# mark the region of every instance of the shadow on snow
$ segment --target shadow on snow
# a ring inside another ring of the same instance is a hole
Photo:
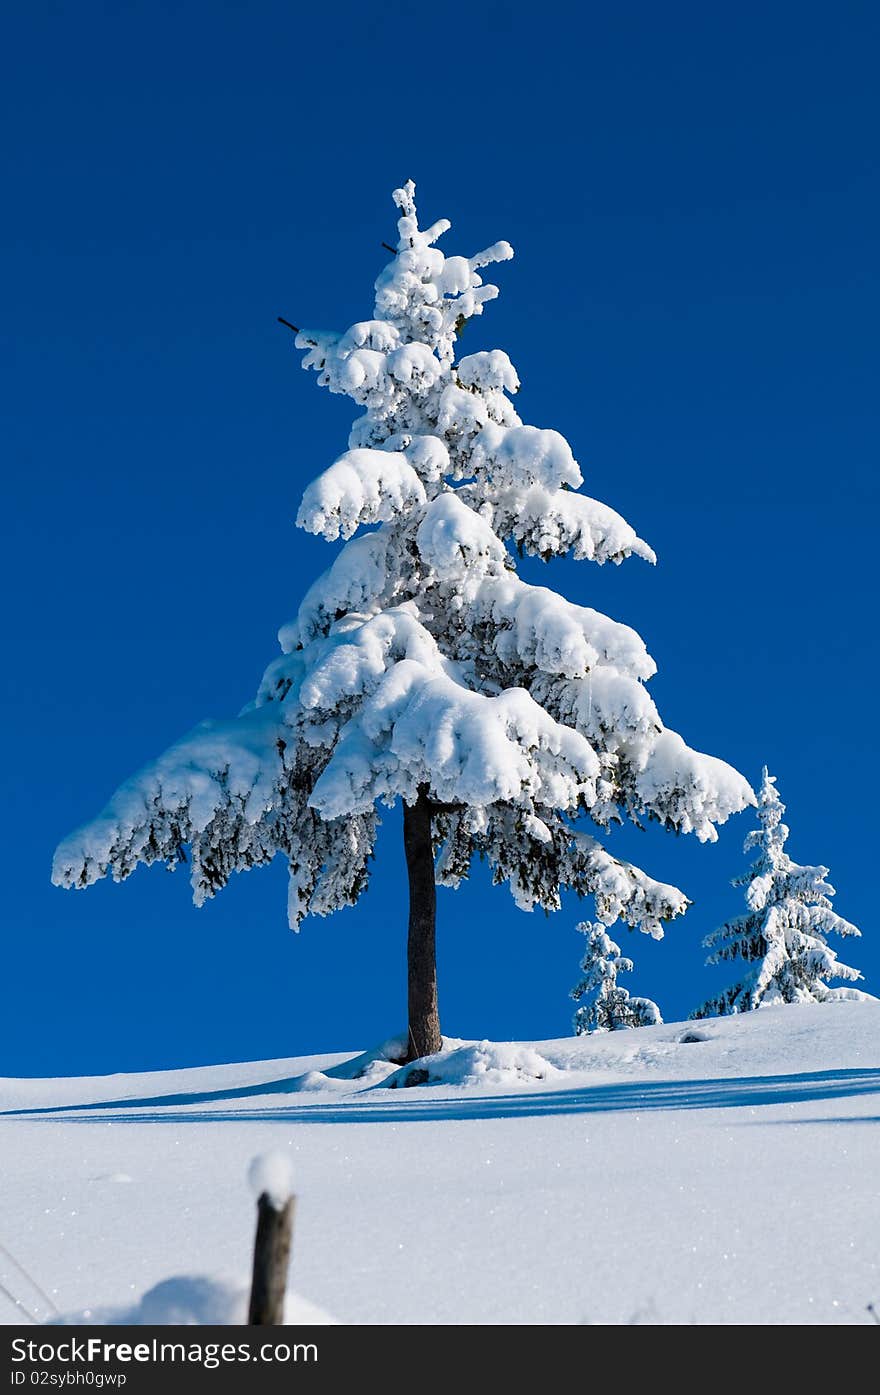
[[[880,1091],[880,1069],[847,1069],[784,1075],[658,1082],[637,1081],[563,1089],[526,1089],[509,1094],[431,1098],[432,1086],[405,1091],[402,1097],[384,1089],[379,1099],[371,1089],[340,1102],[317,1101],[312,1104],[275,1102],[251,1109],[196,1109],[192,1107],[274,1096],[301,1096],[302,1076],[289,1077],[242,1087],[3,1111],[0,1118],[25,1117],[33,1120],[60,1119],[72,1122],[161,1123],[211,1122],[398,1123],[445,1120],[484,1120],[494,1118],[664,1110],[742,1108],[812,1102],[870,1094]]]

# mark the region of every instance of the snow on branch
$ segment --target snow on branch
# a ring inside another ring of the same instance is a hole
[[[63,841],[56,851],[51,879],[58,886],[81,889],[109,874],[118,882],[128,877],[139,863],[163,862],[171,871],[184,862],[188,845],[193,899],[197,906],[223,888],[232,873],[268,863],[279,852],[287,854],[291,877],[290,924],[295,928],[306,913],[324,914],[356,901],[365,885],[377,824],[374,811],[338,823],[320,820],[308,804],[308,793],[321,762],[320,752],[293,744],[282,706],[275,704],[252,709],[230,722],[205,722],[120,788],[98,818]]]
[[[646,762],[635,779],[636,794],[643,810],[678,832],[695,833],[700,841],[715,841],[717,837],[716,825],[725,822],[729,816],[755,801],[747,781],[730,766],[714,757],[692,750],[676,732],[666,729],[655,738]]]
[[[429,572],[443,583],[456,585],[467,579],[471,583],[477,578],[490,574],[498,574],[504,571],[507,558],[506,550],[486,520],[467,505],[456,492],[448,492],[440,495],[427,506],[416,533],[416,544],[420,558]]]
[[[474,443],[469,462],[476,476],[488,482],[498,491],[537,484],[550,491],[559,490],[563,485],[576,490],[584,480],[566,439],[559,432],[522,425],[507,427],[489,423],[481,430]]]
[[[509,572],[503,576],[480,578],[471,586],[465,581],[464,590],[475,620],[489,627],[490,643],[496,654],[505,662],[517,662],[546,674],[557,674],[567,678],[582,677],[599,665],[608,665],[642,681],[653,676],[656,667],[639,635],[631,628],[617,622],[588,607],[577,606],[547,588],[528,585]]]
[[[518,392],[520,385],[517,373],[507,354],[500,350],[481,352],[461,358],[458,362],[456,372],[459,383],[473,391],[503,391],[511,393]]]
[[[509,538],[526,553],[547,559],[571,552],[575,560],[621,563],[628,556],[635,555],[652,564],[657,563],[654,552],[622,517],[609,507],[584,495],[567,490],[549,490],[538,483],[523,489],[510,489],[499,491],[494,510],[493,527],[500,537]]]
[[[339,641],[320,661],[300,688],[302,706],[325,713],[359,699],[356,713],[342,726],[334,752],[315,786],[310,802],[326,818],[364,810],[377,799],[414,798],[419,785],[428,783],[436,800],[481,805],[504,799],[539,800],[553,807],[572,808],[593,797],[598,761],[584,737],[554,721],[523,689],[512,689],[493,697],[472,691],[462,681],[410,607],[386,612],[339,636]]]
[[[277,713],[265,708],[230,723],[204,722],[155,762],[121,786],[100,817],[60,843],[55,855],[52,880],[58,885],[83,887],[111,872],[116,881],[128,876],[139,862],[163,861],[172,868],[183,859],[183,847],[208,837],[203,850],[208,853],[213,834],[233,832],[242,853],[253,862],[266,860],[260,834],[250,835],[277,805],[282,767]]]
[[[350,538],[360,525],[388,521],[408,507],[425,501],[425,489],[419,476],[403,454],[370,449],[355,449],[346,452],[306,488],[297,517],[297,526],[332,541],[339,537]]]

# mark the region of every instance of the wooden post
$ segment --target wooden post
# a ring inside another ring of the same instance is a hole
[[[252,1285],[247,1325],[270,1326],[283,1324],[286,1287],[292,1240],[293,1225],[296,1197],[291,1195],[280,1208],[274,1205],[268,1192],[263,1191],[257,1200],[257,1225],[254,1248]]]

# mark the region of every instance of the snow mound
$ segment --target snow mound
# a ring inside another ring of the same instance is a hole
[[[437,1084],[471,1088],[524,1085],[537,1081],[549,1081],[560,1077],[564,1074],[532,1048],[518,1043],[495,1043],[485,1040],[475,1044],[457,1044],[435,1055],[406,1065],[384,1084],[389,1088]]]
[[[363,1089],[384,1082],[398,1070],[400,1062],[405,1058],[407,1047],[407,1035],[405,1034],[387,1039],[379,1045],[365,1052],[360,1053],[328,1069],[326,1073],[333,1082],[361,1082]]]
[[[246,1325],[249,1294],[249,1288],[203,1275],[171,1276],[159,1282],[142,1295],[131,1307],[88,1309],[65,1315],[48,1325],[141,1325],[145,1326],[168,1325],[198,1326],[203,1325]],[[289,1289],[285,1298],[284,1325],[336,1325],[336,1320],[325,1311]]]
[[[310,1070],[296,1080],[296,1090],[303,1092],[319,1092],[336,1089],[344,1089],[347,1081],[338,1079],[321,1071]]]

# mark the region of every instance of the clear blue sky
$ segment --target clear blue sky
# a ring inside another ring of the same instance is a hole
[[[525,420],[565,432],[584,468],[589,492],[618,508],[658,550],[659,567],[555,563],[540,579],[639,628],[661,668],[652,686],[667,724],[756,779],[765,760],[779,776],[797,859],[830,865],[840,913],[862,924],[864,940],[840,946],[880,993],[880,926],[876,925],[877,629],[878,19],[873,3],[467,5],[241,3],[26,3],[4,8],[2,69],[4,538],[3,985],[0,1074],[76,1073],[364,1047],[403,1024],[405,915],[398,816],[388,817],[372,887],[358,909],[287,931],[283,865],[242,876],[202,912],[192,909],[186,875],[141,870],[128,882],[72,895],[48,884],[54,842],[97,810],[121,780],[204,716],[233,713],[251,696],[283,622],[334,550],[292,526],[302,487],[344,447],[353,405],[318,390],[274,316],[341,329],[370,311],[372,284],[394,226],[390,189],[413,176],[424,215],[453,219],[446,246],[465,253],[505,236],[517,258],[498,272],[503,296],[474,328],[474,347],[504,347],[520,370]],[[581,942],[572,927],[588,907],[525,916],[480,874],[463,892],[440,894],[441,1009],[447,1034],[515,1038],[566,1034]],[[709,848],[656,830],[623,832],[615,846],[695,899],[661,944],[628,936],[633,989],[655,996],[668,1019],[684,1015],[719,979],[702,965],[701,935],[741,905],[727,880],[742,869],[743,814]]]

